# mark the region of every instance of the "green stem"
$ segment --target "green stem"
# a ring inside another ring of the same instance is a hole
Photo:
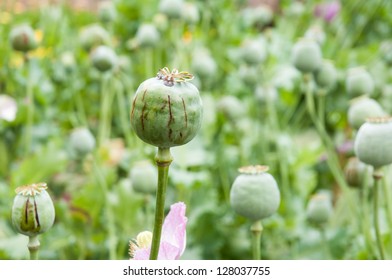
[[[317,116],[315,108],[314,99],[313,93],[311,85],[311,75],[304,75],[304,79],[306,87],[307,87],[305,92],[306,96],[306,103],[308,112],[311,119],[319,135],[326,150],[327,154],[327,163],[335,180],[345,193],[348,194],[349,188],[346,182],[338,159],[336,153],[334,145],[327,132],[324,125],[320,121]],[[347,195],[348,204],[355,213],[355,206],[352,200],[351,196]]]
[[[326,233],[326,231],[324,227],[321,227],[320,229],[320,233],[323,245],[325,256],[326,254],[326,259],[329,259],[331,256],[330,249],[328,243],[328,239]]]
[[[253,260],[260,260],[261,258],[261,236],[263,229],[261,221],[262,220],[258,220],[253,223],[250,229],[252,234],[252,248]]]
[[[376,239],[379,252],[380,256],[380,259],[383,260],[385,259],[385,255],[383,245],[380,229],[379,220],[379,189],[382,177],[383,177],[381,170],[374,170],[373,174],[374,180],[374,191],[373,204],[374,208],[373,210],[374,220],[374,224],[376,235]]]
[[[38,235],[34,236],[29,236],[29,240],[28,245],[27,244],[30,254],[30,260],[38,260],[38,253],[40,245],[40,243],[38,239]]]
[[[25,63],[27,71],[27,81],[26,94],[28,107],[27,108],[27,121],[25,139],[25,152],[26,156],[29,153],[31,145],[32,137],[32,130],[34,115],[35,108],[34,101],[34,96],[33,87],[31,79],[30,68],[30,64],[27,55],[25,57]]]
[[[127,117],[127,113],[124,104],[128,104],[128,102],[125,97],[124,94],[124,88],[121,82],[122,81],[117,81],[117,90],[116,88],[118,104],[121,125],[127,144],[131,147],[133,143],[132,142],[131,127],[130,129],[128,119]]]
[[[164,217],[164,212],[166,191],[168,179],[168,175],[169,167],[173,159],[170,152],[170,148],[159,148],[155,159],[158,169],[158,183],[156,197],[156,204],[154,224],[153,235],[150,256],[150,260],[157,260],[159,251],[160,243],[162,228]]]

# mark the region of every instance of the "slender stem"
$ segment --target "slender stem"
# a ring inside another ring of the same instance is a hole
[[[252,248],[253,260],[260,260],[261,258],[261,236],[263,228],[262,225],[261,220],[258,220],[253,223],[250,229],[252,234]]]
[[[318,109],[318,117],[320,122],[324,127],[325,125],[325,97],[326,93],[325,90],[321,89],[320,89],[318,93],[317,99]]]
[[[387,178],[387,174],[389,174],[388,170],[387,169],[386,176],[383,176],[382,180],[383,190],[385,197],[386,201],[385,205],[389,228],[392,228],[392,202],[390,190]],[[392,232],[390,232],[391,236],[392,238]],[[385,168],[389,168],[389,165],[388,167]]]
[[[117,80],[116,86],[117,84],[116,93],[117,91],[118,110],[119,108],[120,121],[121,125],[127,144],[131,147],[133,143],[132,142],[131,128],[129,127],[129,123],[127,117],[127,113],[124,104],[128,104],[128,101],[124,95],[124,88],[121,82],[122,81]]]
[[[35,107],[34,102],[34,95],[32,81],[31,79],[30,66],[29,60],[26,54],[25,59],[25,63],[27,71],[26,93],[27,101],[27,121],[25,139],[25,152],[26,156],[29,153],[31,145],[32,137],[32,128],[34,116],[34,111]]]
[[[374,191],[373,204],[374,208],[373,210],[374,220],[374,224],[376,235],[376,239],[379,252],[380,256],[380,259],[384,260],[385,259],[385,255],[382,240],[380,229],[379,220],[379,189],[382,177],[383,177],[381,170],[374,170],[373,174],[374,180]]]
[[[29,240],[28,245],[27,244],[30,254],[30,260],[38,260],[38,253],[40,245],[40,243],[38,239],[38,235],[34,236],[29,236]]]
[[[329,259],[331,256],[330,247],[329,249],[328,240],[326,233],[325,227],[322,227],[318,230],[320,230],[320,233],[324,249],[324,252],[326,256],[326,259]]]
[[[153,235],[150,256],[150,260],[157,260],[159,251],[160,243],[162,228],[164,217],[164,212],[166,191],[168,179],[168,175],[169,167],[173,159],[170,152],[170,148],[159,148],[155,159],[158,169],[158,183],[156,197],[156,204],[154,224]]]

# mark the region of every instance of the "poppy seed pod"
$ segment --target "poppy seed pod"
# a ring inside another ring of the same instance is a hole
[[[324,89],[330,89],[334,87],[336,83],[337,79],[337,72],[335,67],[331,61],[323,61],[321,68],[316,72],[315,73],[315,80],[318,86]]]
[[[176,19],[180,18],[182,13],[184,2],[183,0],[161,0],[159,4],[159,11],[164,14],[168,16],[170,18]]]
[[[55,212],[53,203],[49,195],[46,191],[47,187],[46,182],[18,187],[16,191],[17,194],[14,200],[12,210],[12,222],[15,228],[20,233],[31,237],[45,232],[52,227],[55,217]]]
[[[106,46],[100,46],[93,50],[91,57],[92,61],[92,62],[95,68],[102,72],[105,72],[112,69],[116,66],[117,62],[117,56],[115,52],[110,47]]]
[[[369,166],[362,162],[356,157],[350,157],[345,167],[344,172],[345,178],[349,186],[356,187],[362,187],[365,182],[367,174],[368,175],[370,175],[370,169],[368,169]],[[374,179],[370,176],[369,177],[369,182],[368,180],[369,185],[372,185],[372,181],[370,180]]]
[[[300,39],[294,46],[292,50],[292,63],[297,69],[303,73],[309,73],[317,71],[321,67],[322,63],[322,55],[320,47],[315,41],[308,39]]]
[[[366,68],[360,67],[356,67],[358,68],[353,68],[349,70],[346,80],[346,89],[348,94],[353,97],[364,95],[371,95],[373,92],[375,87],[373,79],[369,72],[364,69]]]
[[[257,37],[259,38],[249,39],[245,40],[242,44],[240,49],[241,57],[246,63],[251,64],[256,64],[261,63],[266,59],[267,55],[267,51],[265,39],[262,37]]]
[[[267,173],[269,167],[257,165],[258,166],[253,166],[243,167],[239,169],[240,175],[235,180],[232,185],[230,193],[230,203],[235,212],[251,220],[256,221],[270,216],[277,211],[280,203],[280,192],[277,183],[271,174]]]
[[[142,193],[151,194],[155,194],[157,187],[157,183],[156,179],[158,175],[156,167],[148,161],[140,161],[135,163],[130,172],[130,176],[132,183],[133,189],[138,192]]]
[[[10,37],[10,41],[13,49],[17,51],[26,52],[30,51],[36,48],[37,46],[37,40],[36,42],[34,31],[29,25],[24,24],[15,27],[11,30]]]
[[[140,26],[136,34],[136,40],[138,44],[142,47],[153,47],[157,45],[159,41],[160,37],[160,35],[156,27],[152,24],[147,24],[145,23]]]
[[[82,29],[79,36],[79,40],[82,47],[87,51],[89,51],[98,46],[108,44],[110,41],[110,36],[108,32],[102,27],[101,26],[96,24],[92,24],[87,26]]]
[[[90,131],[86,128],[82,127],[81,128],[77,128],[72,131],[69,141],[70,141],[70,146],[74,154],[83,156],[93,151],[95,147],[96,142],[94,137]]]
[[[392,118],[388,117],[382,117],[378,118],[371,118],[366,121],[359,129],[355,139],[354,148],[356,156],[363,162],[372,166],[377,169],[385,165],[388,165],[392,163],[392,149],[390,148],[392,145]]]
[[[178,72],[175,68],[171,73],[166,66],[158,72],[157,77],[151,78],[143,82],[138,88],[133,99],[131,113],[131,124],[137,135],[145,142],[160,148],[168,148],[185,144],[194,138],[201,125],[202,115],[202,101],[199,94],[199,91],[192,83],[188,82],[193,76],[186,72]]]
[[[367,118],[377,117],[381,117],[386,115],[384,111],[380,105],[377,101],[366,96],[362,96],[352,100],[350,106],[348,110],[348,121],[351,126],[355,129],[359,129],[361,125],[365,123]]]
[[[329,195],[320,192],[320,193],[317,194],[312,196],[308,204],[306,212],[307,216],[307,219],[312,223],[316,225],[321,225],[326,223],[331,215],[333,210],[332,203],[330,198]]]

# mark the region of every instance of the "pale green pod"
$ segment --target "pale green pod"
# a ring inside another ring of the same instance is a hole
[[[157,181],[156,179],[158,175],[156,166],[154,166],[151,162],[147,161],[140,161],[135,163],[130,172],[130,177],[132,184],[134,190],[141,193],[151,194],[155,194],[157,186]]]
[[[115,7],[112,1],[104,1],[102,2],[101,2],[98,8],[98,16],[100,21],[104,23],[108,23],[111,22],[115,20],[117,16],[117,12]]]
[[[388,165],[392,163],[392,119],[388,117],[373,118],[369,119],[361,126],[357,133],[354,145],[354,150],[357,157],[363,162],[372,166],[377,169],[383,166]]]
[[[109,34],[104,28],[97,24],[90,24],[92,25],[85,26],[80,32],[79,37],[79,41],[82,47],[87,51],[89,51],[96,47],[100,45],[105,45],[110,43],[110,36]]]
[[[319,193],[317,194],[312,196],[308,204],[306,211],[307,219],[312,223],[316,225],[321,225],[327,223],[333,211],[333,208],[331,200],[329,196],[329,195],[323,193]]]
[[[294,46],[292,50],[292,63],[297,69],[303,73],[309,73],[317,71],[321,67],[322,63],[322,55],[320,47],[315,41],[308,39],[300,39]]]
[[[377,101],[366,96],[362,96],[352,100],[350,106],[348,110],[348,121],[351,126],[355,129],[359,129],[361,125],[365,123],[368,118],[385,116],[386,114],[381,106]]]
[[[360,187],[364,186],[365,182],[367,185],[371,186],[373,182],[373,178],[368,175],[371,175],[371,167],[362,162],[356,157],[350,157],[345,167],[344,171],[345,179],[349,186],[354,187]],[[368,182],[365,181],[368,180]]]
[[[51,198],[45,189],[47,188],[46,183],[39,183],[20,187],[15,190],[17,194],[14,200],[12,210],[12,224],[19,233],[29,236],[35,236],[44,233],[52,227],[55,217],[55,209]]]
[[[235,212],[251,220],[255,221],[269,217],[276,212],[280,204],[280,192],[276,181],[272,175],[266,172],[269,168],[265,166],[251,166],[242,168],[238,171],[243,172],[235,180],[232,185],[230,193],[230,202],[232,207]]]
[[[193,139],[200,127],[202,118],[202,101],[199,94],[199,90],[191,83],[187,81],[193,76],[188,73],[175,70],[171,72],[166,68],[162,68],[155,78],[151,78],[143,82],[138,88],[133,99],[131,113],[131,124],[138,137],[147,143],[162,148],[168,148],[185,144]]]
[[[331,61],[323,61],[321,68],[316,72],[315,73],[315,80],[317,84],[320,88],[327,89],[327,90],[332,88],[335,86],[337,79],[337,72],[335,67]]]
[[[69,139],[70,147],[72,151],[74,154],[83,156],[93,151],[95,147],[96,143],[95,139],[91,132],[86,128],[82,127],[78,128],[77,128],[72,131]]]
[[[168,16],[170,18],[176,19],[180,18],[182,13],[184,2],[183,0],[160,0],[159,5],[159,11],[164,14]]]
[[[12,48],[17,51],[26,52],[30,51],[36,48],[38,44],[35,38],[34,30],[30,26],[26,24],[22,24],[22,25],[17,26],[12,29],[10,35],[10,40]]]
[[[356,67],[358,68],[353,68],[349,70],[346,80],[346,89],[348,94],[353,97],[364,95],[370,95],[373,93],[375,86],[374,81],[372,77],[368,71],[366,71],[366,69],[362,67]]]
[[[155,25],[151,24],[143,23],[145,24],[140,25],[136,34],[136,40],[138,44],[142,47],[153,47],[157,45],[159,43],[160,39],[160,34]]]
[[[250,39],[246,39],[242,44],[240,50],[241,57],[246,63],[251,64],[257,64],[261,63],[266,60],[267,55],[267,51],[266,42],[264,38],[260,36],[259,37]]]
[[[105,72],[111,70],[117,65],[117,61],[118,59],[116,54],[112,48],[103,45],[98,47],[92,52],[91,58],[93,65],[96,69],[102,72]]]

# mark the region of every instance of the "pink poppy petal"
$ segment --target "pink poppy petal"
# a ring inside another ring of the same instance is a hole
[[[150,250],[150,248],[143,248],[135,250],[133,260],[149,260]]]
[[[179,249],[182,254],[185,248],[186,236],[186,229],[187,217],[185,216],[186,206],[183,202],[179,202],[172,205],[170,210],[165,220],[163,225],[162,232],[161,242],[166,242],[171,244]]]

